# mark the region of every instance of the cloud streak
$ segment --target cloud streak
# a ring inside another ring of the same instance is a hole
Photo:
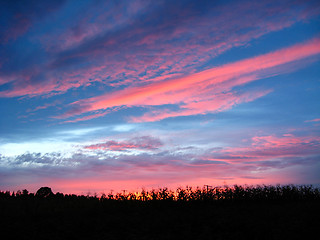
[[[229,109],[234,105],[243,102],[251,101],[268,93],[269,91],[238,94],[231,89],[253,81],[272,76],[284,71],[291,71],[285,68],[287,64],[309,57],[320,54],[320,39],[316,38],[304,43],[270,53],[228,64],[210,69],[181,78],[166,80],[137,87],[133,87],[99,96],[74,102],[71,106],[71,110],[62,117],[69,117],[92,111],[111,108],[121,106],[158,106],[168,104],[174,104],[180,106],[178,111],[159,110],[148,113],[140,118],[139,117],[133,118],[135,122],[160,120],[167,117],[174,116],[185,116],[197,114],[201,114]]]
[[[318,119],[307,120],[304,122],[320,122],[320,118],[316,118]]]

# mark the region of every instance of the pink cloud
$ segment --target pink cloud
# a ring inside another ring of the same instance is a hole
[[[61,104],[63,102],[60,100],[55,100],[54,102],[48,103],[38,106],[34,108],[27,109],[26,112],[34,112],[45,109],[52,107],[54,107]]]
[[[164,22],[152,27],[143,25],[131,28],[132,21],[131,17],[135,17],[145,10],[145,4],[138,5],[127,12],[128,5],[118,5],[121,10],[125,10],[126,14],[119,16],[113,11],[103,11],[99,8],[87,9],[79,18],[76,23],[63,31],[53,31],[50,35],[37,37],[43,40],[44,48],[58,52],[55,59],[51,59],[41,68],[42,78],[46,81],[27,81],[23,80],[27,72],[19,72],[11,89],[0,93],[1,97],[13,97],[26,95],[31,96],[65,93],[67,90],[89,85],[94,82],[98,82],[115,87],[120,86],[144,85],[146,81],[154,82],[173,77],[180,77],[194,72],[194,66],[198,66],[210,59],[233,47],[244,45],[253,39],[258,38],[267,33],[287,28],[297,22],[311,18],[319,13],[319,8],[306,3],[297,2],[290,5],[261,2],[253,4],[234,3],[238,13],[230,12],[230,5],[219,5],[212,9],[212,15],[204,15],[195,19],[192,15],[185,19],[183,12],[179,12],[178,17],[181,22],[176,26],[171,26],[171,22]],[[85,68],[76,68],[71,61],[87,63]],[[124,27],[125,32],[115,31]],[[178,39],[180,44],[171,44]],[[97,21],[89,21],[92,17]],[[211,24],[213,17],[215,24]]]
[[[98,113],[87,116],[82,117],[71,120],[64,121],[63,123],[72,123],[76,122],[85,121],[100,117],[104,116],[110,112],[105,112],[103,113]]]
[[[275,75],[280,72],[291,70],[286,68],[286,64],[293,63],[299,60],[316,55],[320,53],[320,39],[316,38],[307,42],[266,54],[217,67],[187,76],[180,78],[166,80],[159,82],[151,83],[144,86],[131,87],[108,94],[75,102],[70,106],[77,106],[77,110],[69,112],[64,116],[70,116],[101,109],[106,109],[118,106],[157,106],[165,104],[177,104],[183,109],[187,109],[181,114],[188,115],[199,114],[214,111],[218,109],[229,109],[235,104],[241,102],[247,102],[249,98],[245,94],[243,100],[239,99],[238,100],[232,99],[236,94],[230,91],[233,87],[238,86],[267,77]],[[208,111],[203,107],[213,103],[217,103]],[[266,95],[267,91],[263,94],[259,93],[252,93],[258,97],[250,98],[253,100],[260,96]],[[231,96],[230,101],[223,99],[227,96]],[[226,94],[221,94],[224,92],[229,92]],[[172,116],[176,113],[171,113]],[[164,112],[163,114],[169,114]]]
[[[307,120],[304,122],[320,122],[320,118],[317,119]]]
[[[180,110],[176,111],[164,110],[158,110],[149,112],[140,117],[133,117],[129,119],[133,122],[149,122],[158,121],[166,118],[173,117],[195,115],[200,114],[213,113],[223,111],[230,109],[234,106],[245,102],[249,102],[261,97],[269,93],[271,91],[265,91],[261,92],[256,92],[241,94],[235,94],[230,92],[225,94],[221,94],[213,97],[212,99],[208,100],[199,101],[191,102],[187,104],[181,106]]]
[[[279,137],[270,135],[268,136],[256,136],[251,139],[251,145],[247,147],[229,147],[224,149],[219,153],[225,154],[226,158],[230,157],[228,161],[234,162],[246,160],[249,161],[260,161],[276,159],[287,157],[299,157],[303,156],[305,157],[320,154],[320,137],[309,136],[305,137],[297,137],[291,134],[285,134]]]

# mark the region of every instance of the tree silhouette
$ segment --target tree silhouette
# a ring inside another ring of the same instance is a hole
[[[36,192],[36,196],[45,198],[53,195],[53,193],[51,189],[52,188],[46,187],[42,187]]]
[[[22,194],[23,196],[27,196],[29,193],[29,191],[25,189],[23,191],[22,189]]]

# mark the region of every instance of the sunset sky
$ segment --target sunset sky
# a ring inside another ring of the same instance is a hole
[[[0,190],[18,191],[25,188],[33,192],[43,186],[50,186],[54,192],[83,194],[126,190],[135,191],[163,187],[244,184],[320,184],[320,0],[206,1],[145,1],[37,0],[5,1],[0,4]]]

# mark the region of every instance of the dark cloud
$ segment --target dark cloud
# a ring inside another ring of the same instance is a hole
[[[320,155],[310,156],[306,155],[308,156],[299,157],[301,156],[282,157],[275,160],[261,161],[247,162],[248,165],[252,165],[256,166],[257,169],[281,169],[293,166],[300,166],[307,165],[311,166],[314,165],[319,162]]]
[[[161,141],[160,140],[153,137],[147,136],[143,136],[139,137],[136,137],[131,139],[127,141],[118,141],[110,140],[103,143],[99,143],[86,146],[84,146],[84,149],[97,150],[103,150],[120,151],[124,151],[132,149],[149,150],[153,150],[157,149],[163,145]]]
[[[189,163],[192,165],[200,165],[198,166],[205,165],[218,165],[220,164],[225,165],[229,165],[229,163],[228,162],[213,160],[196,160]]]
[[[36,22],[41,20],[46,17],[51,13],[60,9],[62,5],[67,1],[65,0],[46,1],[36,0],[17,0],[13,1],[9,0],[1,1],[0,19],[0,23],[2,27],[0,33],[0,42],[6,43],[10,40],[14,40],[27,32],[30,27]]]

